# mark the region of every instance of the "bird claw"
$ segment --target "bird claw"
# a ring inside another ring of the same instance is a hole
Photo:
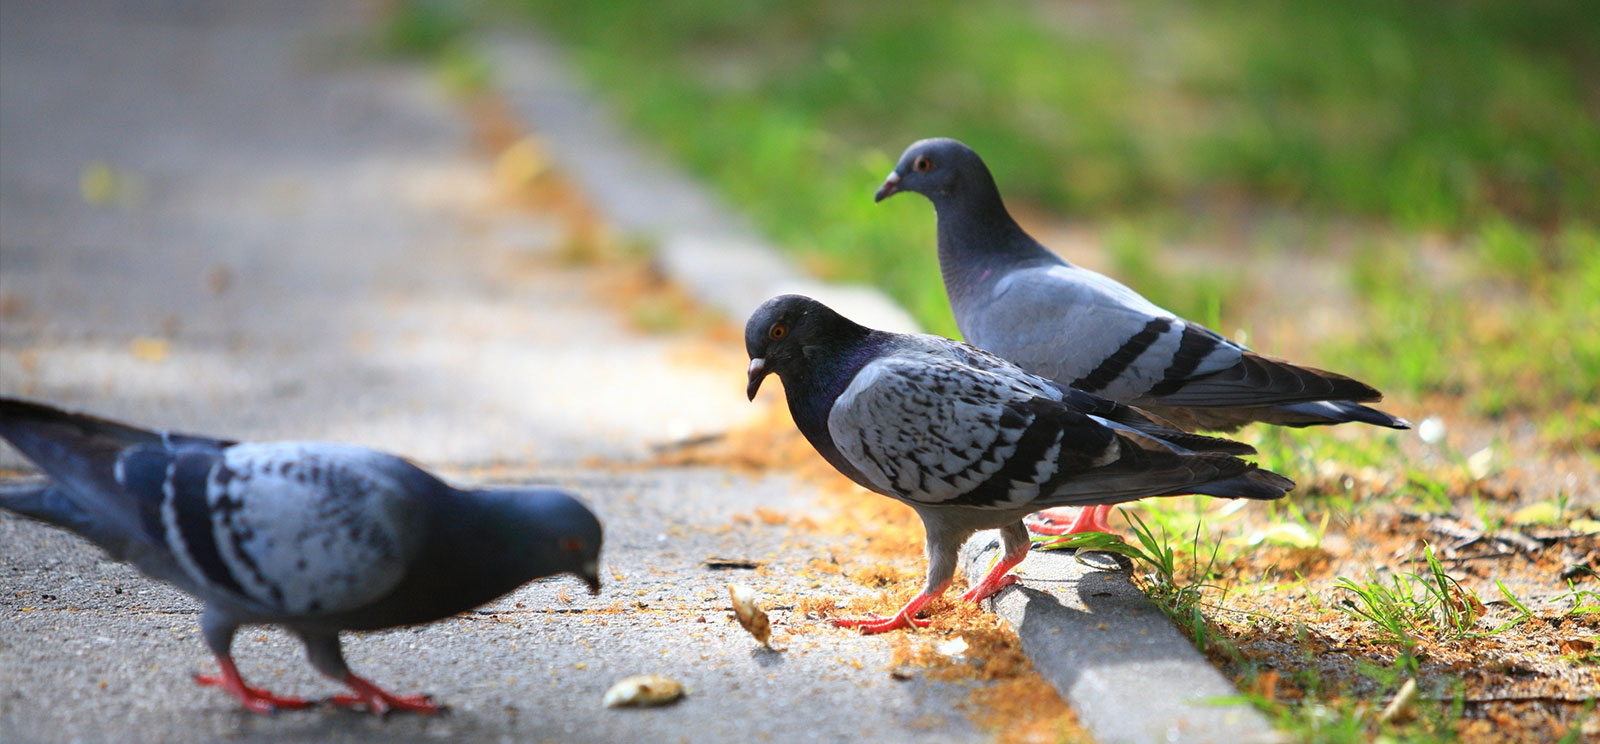
[[[413,712],[428,714],[440,712],[440,706],[432,702],[431,696],[426,694],[408,695],[396,695],[389,693],[358,677],[350,675],[345,682],[355,694],[343,694],[334,696],[327,701],[331,705],[347,708],[365,707],[371,713],[382,716],[392,711]]]
[[[961,601],[978,602],[991,596],[1000,590],[1019,581],[1019,577],[1015,574],[1008,573],[1001,577],[992,581],[986,580],[971,588],[960,597]]]
[[[1108,506],[1081,507],[1069,523],[1067,517],[1060,512],[1073,507],[1059,507],[1043,510],[1027,517],[1025,521],[1030,532],[1041,535],[1066,536],[1089,532],[1100,532],[1118,536],[1106,517],[1112,509]]]
[[[192,677],[196,683],[203,686],[216,686],[233,695],[247,712],[264,715],[273,713],[280,709],[302,709],[312,705],[311,701],[297,698],[276,695],[262,688],[246,686],[238,677],[231,678],[227,675],[210,675],[196,674]]]
[[[856,628],[863,634],[869,635],[901,629],[926,628],[932,622],[928,618],[918,618],[906,612],[901,612],[888,618],[876,615],[858,618],[834,618],[833,622],[835,626],[845,628]]]

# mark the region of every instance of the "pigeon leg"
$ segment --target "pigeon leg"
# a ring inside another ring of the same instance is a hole
[[[331,704],[342,707],[366,707],[368,711],[378,715],[384,715],[392,710],[425,713],[437,713],[440,709],[427,694],[409,695],[394,695],[379,688],[370,682],[353,674],[347,674],[343,682],[355,692],[351,695],[337,695],[328,700]]]
[[[838,627],[857,628],[864,634],[875,634],[900,629],[923,628],[928,626],[931,620],[924,618],[917,618],[916,614],[943,592],[945,587],[941,586],[937,591],[931,593],[926,590],[913,598],[892,617],[871,616],[858,618],[834,618],[833,623]]]
[[[353,674],[345,662],[337,633],[302,631],[297,631],[306,648],[308,659],[314,668],[329,678],[339,681],[351,689],[353,694],[338,695],[328,699],[330,704],[342,707],[365,707],[369,712],[381,716],[393,710],[427,713],[437,712],[440,708],[426,695],[396,695],[386,692],[370,682]]]
[[[193,675],[194,682],[204,686],[217,686],[235,697],[248,712],[259,714],[269,714],[278,709],[296,709],[308,707],[312,703],[302,699],[275,695],[263,689],[247,686],[243,681],[232,659],[226,656],[217,656],[221,671],[221,675]]]
[[[1061,527],[1066,521],[1066,510],[1073,507],[1057,507],[1040,511],[1030,516],[1028,527],[1034,534],[1063,536],[1088,532],[1102,532],[1115,535],[1116,533],[1109,523],[1108,516],[1115,507],[1111,505],[1098,505],[1079,508],[1075,517],[1067,527]]]
[[[960,598],[964,601],[976,602],[989,597],[1001,589],[1018,581],[1018,577],[1014,574],[1009,573],[1011,569],[1022,562],[1026,557],[1030,547],[1030,541],[1027,529],[1020,521],[1005,527],[1001,530],[1003,554],[981,581],[974,585]]]
[[[208,647],[217,659],[221,671],[220,675],[194,675],[195,682],[201,685],[219,687],[239,700],[247,711],[259,714],[268,714],[279,708],[294,709],[308,707],[311,703],[303,699],[276,696],[265,690],[246,686],[231,657],[231,643],[239,624],[228,615],[208,605],[201,614],[202,635]]]
[[[923,513],[925,532],[925,549],[928,560],[927,576],[922,592],[914,597],[892,617],[838,618],[833,621],[836,626],[858,628],[863,634],[875,634],[893,630],[927,627],[931,620],[916,618],[917,614],[948,588],[955,571],[959,546],[973,531],[941,517],[932,518]]]

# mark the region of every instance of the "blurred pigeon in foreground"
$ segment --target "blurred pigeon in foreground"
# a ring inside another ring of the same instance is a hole
[[[338,632],[427,623],[478,606],[537,578],[572,572],[597,591],[601,526],[591,512],[569,494],[551,489],[456,490],[401,458],[354,446],[312,442],[240,443],[146,430],[11,398],[0,398],[0,435],[44,470],[51,480],[8,484],[0,492],[0,507],[74,531],[154,578],[168,581],[205,602],[200,627],[223,673],[195,678],[200,684],[220,686],[256,714],[311,704],[244,685],[230,654],[231,641],[240,625],[263,623],[281,624],[303,641],[311,664],[323,674],[348,686],[354,694],[331,699],[337,706],[363,705],[376,714],[393,709],[432,712],[438,709],[425,695],[393,696],[350,672],[342,656]]]
[[[796,426],[828,462],[859,485],[912,506],[924,522],[929,566],[924,590],[891,618],[844,619],[835,622],[871,633],[927,624],[915,615],[949,586],[960,544],[977,529],[1000,528],[1005,555],[962,599],[977,602],[1016,580],[1007,572],[1026,556],[1030,541],[1021,517],[1049,506],[1110,504],[1155,496],[1199,493],[1232,498],[1277,499],[1294,486],[1292,481],[1232,456],[1254,452],[1247,444],[1177,431],[1131,407],[1053,383],[979,349],[936,336],[895,334],[861,327],[811,298],[786,294],[763,303],[746,323],[745,340],[750,357],[747,393],[752,399],[768,373],[780,376]]]
[[[1031,238],[1008,213],[989,169],[975,152],[959,141],[939,138],[911,144],[874,197],[878,201],[905,190],[925,195],[936,208],[938,252],[942,274],[957,324],[966,341],[1056,382],[1144,408],[1187,429],[1231,431],[1254,421],[1296,427],[1358,422],[1398,429],[1410,428],[1409,422],[1357,402],[1381,400],[1378,390],[1348,377],[1265,357],[1164,309],[1111,278],[1067,262]],[[1085,512],[1069,531],[1104,530],[1107,508]]]

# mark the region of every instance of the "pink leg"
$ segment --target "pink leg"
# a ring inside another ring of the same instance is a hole
[[[892,617],[886,618],[875,616],[860,618],[834,618],[833,623],[839,627],[856,627],[864,634],[875,634],[898,629],[923,628],[929,626],[930,620],[917,618],[915,615],[945,590],[948,584],[931,593],[923,592],[914,597]]]
[[[1027,554],[1026,543],[1022,549],[1014,555],[1008,554],[999,559],[980,582],[972,587],[960,597],[962,601],[976,602],[989,597],[1003,588],[1017,582],[1019,577],[1008,572],[1023,561]]]
[[[1028,527],[1033,533],[1043,535],[1059,535],[1063,536],[1088,532],[1103,532],[1115,535],[1115,531],[1108,522],[1108,516],[1115,507],[1111,504],[1079,508],[1070,526],[1064,528],[1060,525],[1066,522],[1067,510],[1073,507],[1059,507],[1043,510],[1030,516]]]
[[[353,674],[348,674],[343,681],[355,693],[351,695],[339,695],[328,700],[331,704],[343,707],[365,706],[370,712],[379,715],[384,715],[391,710],[425,713],[434,713],[439,711],[439,707],[425,694],[402,696],[397,696],[384,691],[371,683]]]
[[[269,714],[280,708],[287,709],[305,708],[312,704],[308,701],[297,698],[276,696],[265,690],[245,685],[232,659],[220,655],[217,659],[221,670],[221,675],[194,675],[194,682],[204,686],[217,686],[237,698],[247,711],[259,714]]]

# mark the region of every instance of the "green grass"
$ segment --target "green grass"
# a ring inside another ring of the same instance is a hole
[[[1066,4],[1064,13],[1020,3],[945,0],[907,5],[761,0],[730,5],[710,0],[574,4],[548,0],[521,2],[572,42],[597,78],[619,94],[639,123],[704,169],[742,144],[795,148],[807,154],[895,154],[910,139],[940,132],[970,138],[1000,172],[1009,190],[1059,209],[1095,211],[1166,204],[1175,198],[1226,191],[1419,225],[1458,225],[1496,213],[1544,223],[1568,216],[1600,221],[1600,129],[1593,112],[1600,95],[1584,78],[1600,69],[1600,30],[1579,3],[1545,0],[1508,6],[1491,2],[1422,3],[1374,0],[1318,5],[1279,0],[1210,2],[1203,7],[1151,0],[1118,5]]]
[[[378,50],[386,54],[427,60],[432,64],[436,79],[448,92],[465,96],[480,94],[489,88],[492,82],[491,64],[469,41],[468,34],[473,29],[477,13],[473,3],[447,2],[443,0],[398,0],[389,7],[376,28],[374,41]]]
[[[1254,547],[1226,548],[1228,541],[1208,530],[1199,522],[1173,518],[1178,510],[1153,510],[1151,522],[1125,510],[1132,543],[1106,533],[1083,533],[1066,538],[1034,537],[1041,548],[1112,552],[1132,558],[1147,593],[1180,630],[1188,634],[1200,650],[1245,669],[1241,696],[1215,701],[1219,703],[1248,702],[1267,715],[1277,729],[1297,741],[1320,742],[1418,741],[1445,742],[1457,740],[1454,724],[1461,717],[1463,700],[1459,692],[1443,700],[1418,699],[1406,722],[1383,722],[1378,714],[1387,700],[1419,671],[1412,634],[1423,625],[1436,629],[1435,638],[1461,638],[1473,633],[1482,605],[1461,601],[1471,593],[1448,576],[1429,548],[1424,556],[1427,572],[1393,577],[1393,583],[1357,582],[1341,577],[1338,586],[1358,599],[1338,608],[1377,625],[1379,640],[1397,644],[1402,649],[1391,665],[1360,663],[1356,674],[1378,684],[1377,693],[1352,694],[1348,683],[1325,680],[1311,659],[1286,673],[1304,696],[1294,700],[1274,699],[1254,691],[1257,678],[1270,670],[1241,652],[1227,633],[1217,628],[1206,613],[1220,608],[1205,601],[1207,593],[1222,590],[1212,583],[1221,556]],[[1531,613],[1502,585],[1501,592],[1522,613],[1517,619],[1484,634],[1499,632],[1530,617]],[[1187,544],[1172,543],[1172,534],[1188,534]],[[1283,623],[1282,617],[1256,617],[1257,622]],[[1307,600],[1319,602],[1313,593]]]
[[[1600,428],[1600,327],[1600,246],[1600,233],[1582,226],[1569,226],[1547,240],[1502,219],[1488,222],[1469,242],[1472,251],[1458,276],[1439,277],[1420,255],[1395,242],[1370,242],[1351,264],[1352,285],[1363,299],[1361,338],[1334,345],[1328,352],[1328,364],[1357,377],[1388,379],[1400,390],[1415,396],[1433,392],[1465,397],[1470,412],[1493,418],[1514,411],[1549,411],[1577,426],[1554,425],[1576,442]]]

